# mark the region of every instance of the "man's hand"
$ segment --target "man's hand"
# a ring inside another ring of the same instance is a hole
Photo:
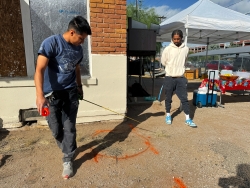
[[[82,100],[84,96],[81,79],[81,77],[80,64],[77,64],[76,67],[75,72],[76,70],[76,80],[78,92],[79,98],[79,100]]]
[[[44,76],[44,72],[48,64],[49,59],[46,57],[42,55],[38,55],[36,70],[34,78],[36,89],[36,94],[37,98],[36,99],[36,103],[39,114],[41,114],[43,106],[48,104],[48,103],[45,97],[44,98],[43,88]]]
[[[78,95],[80,95],[79,99],[82,100],[84,98],[84,94],[82,86],[77,88],[78,90]]]
[[[40,115],[42,115],[42,108],[45,106],[49,106],[49,104],[45,97],[43,96],[37,96],[36,101],[37,109]]]

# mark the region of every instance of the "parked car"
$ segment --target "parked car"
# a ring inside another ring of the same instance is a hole
[[[206,62],[204,60],[203,62],[199,62],[200,67],[205,68],[206,66]]]
[[[219,70],[223,70],[221,69],[228,70],[232,70],[234,69],[233,65],[226,61],[222,60],[221,59],[220,64]],[[206,64],[206,70],[210,69],[214,70],[218,70],[218,66],[219,60],[214,60],[210,61],[210,62]]]
[[[205,68],[206,63],[204,62],[197,62],[193,63],[196,68],[203,68],[204,67]]]
[[[233,64],[234,69],[232,70],[237,71],[250,71],[250,59],[246,58],[239,58],[235,60]]]

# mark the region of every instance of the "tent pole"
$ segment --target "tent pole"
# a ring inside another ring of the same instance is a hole
[[[205,59],[206,65],[208,62],[207,61],[208,51],[209,41],[209,37],[207,37],[207,42],[206,55]]]
[[[139,79],[139,83],[142,84],[142,72],[143,60],[143,56],[141,56],[140,63],[140,72]]]
[[[152,90],[152,97],[154,97],[154,93],[155,81],[155,54],[153,57],[153,77]]]
[[[184,42],[185,46],[187,46],[188,34],[188,28],[184,27],[186,28],[186,32],[185,41]],[[188,14],[186,17],[186,23],[188,26]]]
[[[221,57],[220,59],[221,55],[219,55],[219,59],[218,66],[218,70],[219,72],[220,65],[220,61]]]
[[[243,61],[243,57],[242,55],[241,64],[241,72],[242,70]]]
[[[187,46],[187,42],[188,34],[188,28],[186,28],[186,34],[184,44],[185,42],[185,46]]]

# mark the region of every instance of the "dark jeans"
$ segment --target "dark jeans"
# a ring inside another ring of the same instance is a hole
[[[52,132],[53,137],[55,138],[58,145],[61,149],[64,154],[63,158],[63,162],[67,162],[72,161],[73,158],[77,147],[76,142],[76,120],[79,103],[78,98],[77,88],[72,88],[74,89],[70,89],[59,91],[57,91],[53,92],[52,96],[50,96],[50,107],[49,105],[50,114],[47,118],[48,123],[50,128]]]
[[[166,112],[169,113],[170,113],[171,105],[172,101],[172,97],[174,93],[174,91],[180,100],[181,101],[183,110],[186,115],[189,115],[190,112],[188,99],[187,96],[187,79],[184,77],[172,77],[166,76],[165,79],[165,93],[166,97],[165,102]]]

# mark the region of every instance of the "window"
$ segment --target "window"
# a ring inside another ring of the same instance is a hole
[[[24,44],[23,32],[21,12],[20,5],[19,1],[0,0],[0,15],[1,21],[0,28],[1,26],[0,33],[0,77],[23,77],[27,76],[26,67]]]
[[[40,45],[44,39],[52,35],[57,34],[63,34],[63,32],[67,30],[68,23],[74,16],[79,15],[84,16],[87,20],[87,0],[72,0],[68,1],[54,0],[30,0],[30,11],[32,31],[33,41],[34,57],[36,63],[38,48],[39,50]],[[81,63],[81,67],[82,75],[90,76],[89,63],[89,52],[88,45],[89,41],[86,39],[83,45],[82,44],[84,55],[83,59]]]

